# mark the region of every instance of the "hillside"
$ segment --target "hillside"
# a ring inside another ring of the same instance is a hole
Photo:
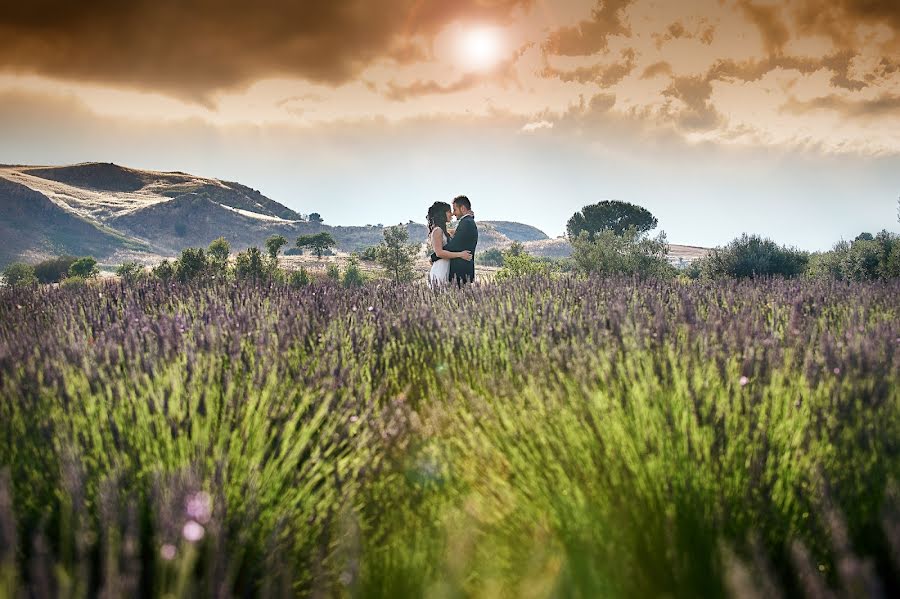
[[[60,207],[46,196],[23,185],[0,178],[0,265],[19,259],[36,260],[48,255],[70,254],[79,255],[109,255],[122,250],[143,251],[150,250],[148,246]]]
[[[109,163],[84,163],[68,166],[0,166],[0,266],[14,260],[34,261],[63,253],[90,255],[112,265],[128,259],[151,263],[176,254],[186,247],[206,247],[214,238],[225,237],[236,252],[251,246],[262,246],[267,236],[281,233],[292,243],[299,236],[326,231],[333,235],[341,253],[357,252],[378,244],[383,238],[382,226],[334,226],[305,220],[295,211],[240,183],[176,172],[140,170]],[[508,221],[480,221],[479,251],[507,247],[516,241],[524,243],[528,251],[537,256],[560,258],[570,255],[571,248],[565,239],[552,239],[534,226]],[[424,244],[428,235],[424,225],[410,221],[406,225],[411,242]],[[673,260],[689,261],[706,250],[695,248],[678,253],[673,245]]]

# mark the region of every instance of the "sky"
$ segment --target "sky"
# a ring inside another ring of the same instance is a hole
[[[286,0],[82,0],[6,1],[0,15],[0,164],[58,164],[101,161],[154,170],[177,170],[244,183],[301,213],[320,212],[329,224],[354,225],[423,221],[429,204],[466,193],[479,219],[532,223],[552,236],[564,234],[566,220],[584,205],[606,199],[633,202],[653,211],[670,242],[715,247],[747,231],[807,250],[822,250],[863,231],[898,230],[897,203],[900,192],[900,2],[889,0],[335,0],[324,2]]]

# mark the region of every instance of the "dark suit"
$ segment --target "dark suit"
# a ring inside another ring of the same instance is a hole
[[[473,216],[466,214],[459,222],[455,234],[443,248],[448,251],[455,252],[468,251],[472,252],[473,259],[469,261],[459,258],[451,260],[450,271],[450,282],[465,283],[475,281],[475,264],[474,259],[475,251],[478,241],[478,229]],[[436,254],[432,254],[432,262],[437,260]]]

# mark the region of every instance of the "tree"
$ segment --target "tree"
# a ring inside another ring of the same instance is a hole
[[[477,255],[477,262],[486,266],[493,266],[498,267],[503,266],[504,255],[499,248],[491,248],[482,252]]]
[[[406,226],[399,225],[385,228],[383,232],[384,240],[377,248],[376,257],[378,264],[387,271],[388,275],[398,283],[410,281],[415,278],[413,267],[419,248],[415,245],[408,244],[409,234]]]
[[[33,267],[24,263],[11,263],[3,270],[3,278],[6,284],[12,287],[30,286],[39,283]]]
[[[273,235],[266,239],[265,243],[268,254],[274,265],[277,263],[278,254],[282,247],[288,243],[287,239],[284,236],[280,235]]]
[[[320,260],[327,249],[336,247],[337,243],[329,232],[322,232],[312,235],[300,236],[297,240],[296,245],[300,248],[310,248]]]
[[[207,253],[210,265],[218,272],[224,273],[227,267],[229,257],[231,250],[229,242],[223,237],[219,237],[210,243],[208,247]]]
[[[186,248],[182,252],[177,264],[177,276],[180,281],[184,282],[199,279],[207,273],[208,263],[206,254],[202,248]]]
[[[77,257],[68,255],[51,258],[37,263],[34,267],[34,273],[40,283],[57,283],[64,279],[68,276],[69,269],[73,263],[77,260]]]
[[[308,221],[314,223],[318,223],[320,224],[324,222],[324,220],[319,213],[313,213],[309,214],[308,219]]]
[[[635,275],[647,277],[668,277],[674,274],[674,268],[667,262],[668,246],[665,234],[661,232],[655,237],[651,237],[631,227],[619,236],[611,230],[601,231],[592,238],[587,232],[582,232],[577,239],[572,240],[573,250],[572,259],[577,270],[585,274],[622,275]]]
[[[567,231],[570,239],[577,239],[582,232],[587,232],[590,238],[602,231],[611,231],[618,235],[624,234],[629,228],[633,228],[640,233],[645,233],[655,228],[658,223],[657,219],[647,210],[639,206],[625,202],[606,200],[593,205],[585,206],[581,211],[574,214],[567,223]]]
[[[165,283],[172,281],[175,277],[177,272],[177,263],[172,262],[165,258],[161,263],[151,270],[151,276]]]
[[[862,232],[864,233],[861,233],[856,237],[854,241],[861,241],[859,240],[867,241],[871,241],[875,239],[874,235],[871,235],[873,234],[866,232]]]
[[[701,260],[700,266],[703,276],[710,278],[730,277],[737,278],[750,278],[772,276],[792,277],[804,273],[809,262],[809,254],[796,249],[780,246],[770,239],[764,239],[759,236],[745,234],[723,247],[717,248],[710,254]]]
[[[364,286],[365,281],[365,277],[359,267],[359,259],[352,255],[345,269],[342,280],[343,286],[347,288]]]
[[[92,257],[83,257],[76,260],[70,267],[68,273],[70,277],[91,278],[96,276],[100,273],[97,267],[97,261]]]
[[[269,272],[262,253],[258,247],[250,247],[245,251],[238,254],[236,258],[235,271],[237,278],[242,279],[260,280],[266,278]]]
[[[146,275],[146,272],[143,266],[134,261],[121,264],[116,271],[116,275],[120,277],[124,282],[131,283],[138,281]]]

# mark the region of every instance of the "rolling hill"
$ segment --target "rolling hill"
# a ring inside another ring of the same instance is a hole
[[[251,246],[262,246],[268,236],[279,233],[292,242],[299,236],[327,231],[337,240],[339,252],[357,252],[381,242],[384,228],[372,226],[333,226],[309,221],[295,211],[242,184],[180,172],[161,172],[135,169],[108,163],[84,163],[67,166],[0,166],[0,266],[15,260],[34,262],[58,254],[91,255],[110,265],[132,259],[149,264],[177,254],[186,247],[206,247],[214,238],[226,237],[236,252]],[[565,239],[552,239],[534,226],[508,221],[480,221],[479,250],[506,247],[518,240],[532,255],[558,258],[570,255],[571,248]],[[707,250],[702,248],[672,246],[672,258],[690,261]],[[412,242],[426,242],[426,226],[411,221],[406,226]]]

